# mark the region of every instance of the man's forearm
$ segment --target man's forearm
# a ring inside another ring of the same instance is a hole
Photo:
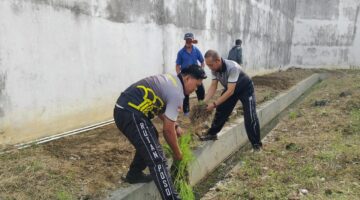
[[[181,71],[180,65],[176,65],[176,72],[178,75]]]
[[[206,102],[211,99],[214,95],[216,91],[216,88],[210,87],[212,88],[209,88],[208,92],[206,94],[204,101]]]
[[[168,131],[164,130],[164,137],[166,141],[169,145],[172,150],[175,157],[175,158],[179,159],[177,158],[181,157],[181,153],[180,149],[178,145],[176,133],[174,132],[175,130],[174,128],[174,131]]]
[[[219,105],[226,101],[229,97],[233,95],[234,92],[232,91],[227,91],[222,95],[215,101],[216,105]]]

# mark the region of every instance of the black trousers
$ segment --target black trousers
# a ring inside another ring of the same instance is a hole
[[[262,146],[260,135],[260,127],[259,122],[256,111],[256,102],[253,84],[251,80],[247,86],[242,88],[241,90],[235,91],[233,95],[228,99],[217,107],[214,119],[210,128],[208,131],[208,134],[215,135],[221,130],[228,119],[234,108],[239,99],[243,105],[244,119],[245,127],[248,138],[251,143],[253,147],[258,146]],[[226,91],[225,89],[223,93]]]
[[[174,188],[173,183],[168,171],[165,157],[161,146],[158,139],[158,133],[156,129],[150,120],[137,114],[131,112],[126,110],[115,107],[114,112],[114,119],[117,126],[121,132],[125,135],[135,148],[136,152],[133,160],[130,166],[130,172],[139,172],[143,171],[147,167],[148,167],[155,183],[161,195],[163,200],[176,200],[180,199],[177,193]]]
[[[197,88],[196,93],[198,101],[203,100],[204,100],[205,96],[205,90],[203,84],[202,84]],[[189,99],[189,95],[185,95],[185,97],[183,103],[183,109],[184,113],[186,113],[190,112],[190,106]]]

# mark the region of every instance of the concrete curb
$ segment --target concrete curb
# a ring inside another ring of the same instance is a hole
[[[247,143],[248,139],[245,130],[243,118],[239,118],[229,123],[228,123],[218,135],[218,140],[214,142],[213,141],[205,142],[194,151],[196,159],[190,167],[190,184],[194,185],[204,178],[222,162],[241,147]],[[268,123],[282,111],[292,103],[317,82],[324,78],[324,76],[319,74],[313,74],[313,75],[302,81],[287,91],[277,96],[273,99],[263,104],[257,108],[257,112],[261,127],[262,127]],[[160,195],[154,183],[153,182],[148,184],[136,184],[126,188],[122,188],[115,191],[108,197],[108,199],[115,200],[128,200],[139,200],[146,199],[150,200],[157,199],[161,199]]]

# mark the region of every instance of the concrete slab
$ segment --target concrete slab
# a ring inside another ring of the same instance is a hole
[[[211,172],[221,163],[233,153],[248,142],[248,139],[245,130],[243,118],[239,118],[227,124],[219,134],[217,141],[213,141],[205,142],[194,151],[196,159],[191,165],[189,175],[191,185],[194,185],[199,182]],[[258,107],[257,111],[261,127],[262,127],[268,123],[312,86],[325,77],[319,74],[314,74],[296,85],[287,91],[277,96],[273,99]],[[137,200],[141,200],[145,199],[150,200],[161,199],[160,195],[154,183],[153,182],[148,184],[137,184],[130,187],[121,189],[114,191],[108,199],[115,200],[126,199]]]

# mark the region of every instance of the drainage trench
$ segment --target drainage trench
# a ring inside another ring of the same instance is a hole
[[[244,152],[250,150],[250,146],[245,132],[243,118],[239,118],[233,121],[219,133],[219,139],[215,142],[207,142],[200,145],[194,152],[196,159],[190,166],[189,174],[190,184],[195,185],[194,190],[197,199],[200,199],[211,188],[218,182],[224,179],[227,173],[239,163],[242,157]],[[301,102],[325,76],[321,74],[315,74],[302,81],[288,91],[277,96],[273,99],[259,106],[257,110],[260,122],[263,123],[262,129],[262,137],[269,133],[278,123],[280,119],[286,115],[291,108]],[[155,199],[160,199],[159,194],[154,183],[144,184],[133,185],[128,188],[119,188],[109,195],[109,199]]]

